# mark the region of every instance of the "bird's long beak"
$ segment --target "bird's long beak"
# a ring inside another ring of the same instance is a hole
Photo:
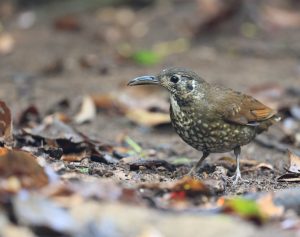
[[[130,80],[128,84],[129,86],[142,85],[150,85],[159,84],[159,79],[158,81],[157,77],[153,76],[142,76],[131,80],[131,82]]]

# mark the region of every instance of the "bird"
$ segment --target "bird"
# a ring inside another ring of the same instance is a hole
[[[202,152],[202,156],[197,163],[193,166],[188,175],[193,175],[197,173],[203,161],[212,153],[221,153],[233,151],[236,159],[236,168],[235,173],[232,177],[233,184],[243,181],[240,170],[240,161],[241,147],[251,142],[256,136],[256,135],[268,130],[271,125],[280,120],[280,116],[273,110],[251,96],[242,93],[231,89],[208,83],[201,77],[192,70],[178,67],[168,68],[163,70],[155,76],[141,76],[127,82],[129,86],[144,85],[158,85],[168,89],[170,96],[170,116],[172,125],[179,136],[189,145]]]

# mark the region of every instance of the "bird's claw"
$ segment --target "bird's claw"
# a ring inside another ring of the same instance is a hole
[[[249,181],[245,179],[244,180],[241,176],[241,174],[242,173],[238,172],[236,173],[231,177],[229,178],[232,183],[233,181],[233,185],[237,185],[239,182],[239,181],[243,183],[248,183]]]

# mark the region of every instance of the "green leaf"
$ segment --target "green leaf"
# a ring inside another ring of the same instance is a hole
[[[143,65],[154,65],[160,62],[161,61],[161,57],[156,53],[152,51],[146,50],[141,50],[134,53],[133,52],[132,59],[137,63]]]
[[[132,148],[134,152],[139,153],[141,153],[143,149],[132,139],[128,136],[127,135],[124,139],[127,144]]]
[[[87,174],[89,173],[89,168],[87,167],[80,167],[82,168],[78,168],[78,170],[80,173]]]
[[[177,158],[172,161],[171,160],[171,164],[178,165],[182,165],[191,163],[191,158],[185,157],[179,157]]]
[[[225,212],[228,211],[232,212],[242,217],[247,218],[255,218],[261,221],[265,220],[264,219],[264,216],[261,211],[259,206],[255,201],[242,198],[233,198],[235,199],[231,199],[225,200],[224,207]]]

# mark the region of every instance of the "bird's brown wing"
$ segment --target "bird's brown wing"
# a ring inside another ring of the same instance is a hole
[[[223,119],[229,122],[235,123],[243,125],[247,125],[258,126],[262,122],[272,117],[277,113],[273,110],[252,97],[247,95],[244,95],[240,93],[232,91],[233,92],[228,100],[224,100],[224,105],[222,108],[222,115]]]

